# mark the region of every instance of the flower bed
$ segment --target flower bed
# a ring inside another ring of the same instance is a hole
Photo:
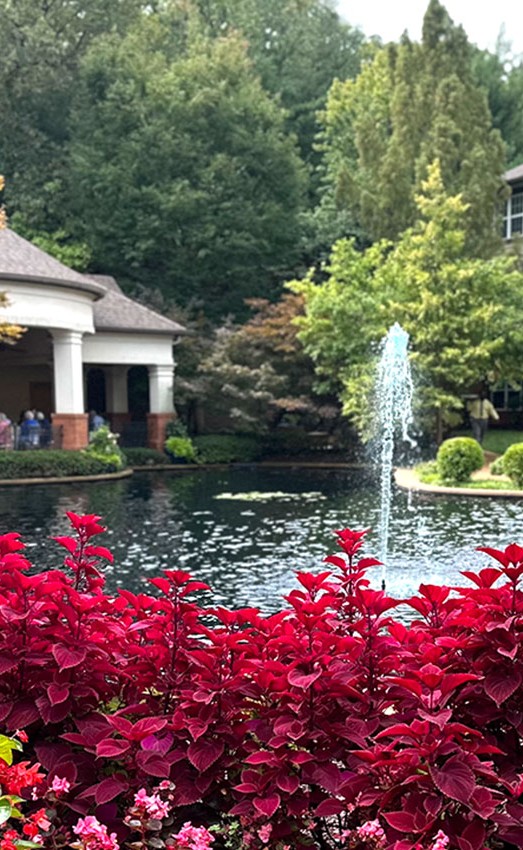
[[[207,586],[178,569],[151,580],[151,593],[106,595],[99,563],[113,556],[94,541],[104,530],[97,517],[68,514],[75,533],[56,540],[66,551],[64,570],[31,575],[18,534],[0,536],[0,720],[7,734],[27,730],[26,756],[46,773],[23,804],[28,820],[45,805],[45,818],[38,821],[38,841],[50,847],[71,846],[85,850],[191,848],[338,848],[404,850],[513,850],[523,845],[522,761],[521,757],[523,677],[523,548],[512,544],[505,551],[484,549],[496,562],[475,574],[463,571],[468,586],[453,589],[427,585],[406,602],[417,618],[409,623],[392,614],[400,602],[370,588],[365,574],[379,562],[360,555],[365,532],[336,531],[342,554],[326,557],[327,569],[319,574],[298,573],[299,588],[289,593],[285,609],[266,617],[256,609],[229,610],[213,605]],[[17,844],[8,812],[4,818],[2,850]],[[3,794],[10,793],[0,772]]]

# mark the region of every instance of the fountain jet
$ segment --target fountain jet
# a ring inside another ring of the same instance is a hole
[[[412,406],[413,384],[408,355],[409,334],[396,322],[388,332],[384,340],[377,373],[376,390],[378,445],[378,452],[380,460],[381,490],[381,502],[379,528],[380,550],[379,555],[382,562],[382,587],[385,588],[386,561],[388,552],[388,545],[392,488],[392,470],[396,438],[399,433],[402,440],[414,445],[414,441],[409,437],[408,428],[412,421]]]

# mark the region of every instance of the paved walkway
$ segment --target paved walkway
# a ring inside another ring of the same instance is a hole
[[[485,488],[463,488],[455,486],[443,486],[424,483],[420,481],[414,468],[397,468],[394,473],[396,483],[400,488],[414,492],[430,493],[437,495],[456,495],[474,497],[505,498],[523,498],[523,490],[512,489],[500,490]],[[474,480],[482,480],[489,479],[497,481],[510,481],[506,475],[494,476],[490,473],[490,464],[499,456],[490,452],[485,452],[485,465],[470,476]]]

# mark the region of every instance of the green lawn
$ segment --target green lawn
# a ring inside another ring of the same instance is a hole
[[[483,443],[483,450],[502,455],[508,447],[514,443],[518,443],[523,442],[523,431],[507,430],[499,428],[492,428],[488,430]],[[455,433],[453,436],[472,436],[471,432],[466,430]]]

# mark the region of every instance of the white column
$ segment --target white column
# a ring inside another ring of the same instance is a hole
[[[105,369],[106,387],[106,407],[108,413],[128,413],[128,408],[127,374],[129,366],[113,366]]]
[[[84,413],[84,398],[82,348],[82,333],[77,331],[61,330],[51,330],[53,341],[55,413]]]
[[[149,381],[150,413],[174,413],[173,396],[173,386],[174,366],[172,365],[156,365],[148,367]]]

